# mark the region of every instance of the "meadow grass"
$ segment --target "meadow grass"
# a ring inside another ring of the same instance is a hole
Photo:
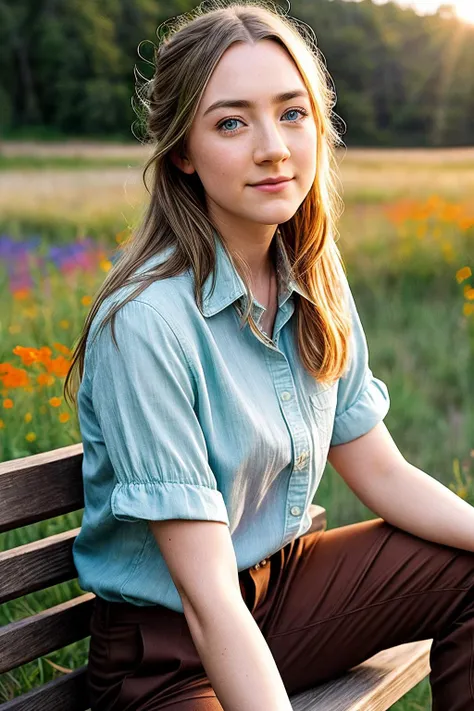
[[[474,503],[473,466],[473,423],[474,285],[470,269],[473,265],[474,217],[468,195],[474,184],[474,160],[472,151],[428,152],[349,151],[341,163],[346,208],[340,224],[339,245],[345,259],[349,279],[368,340],[371,370],[388,385],[392,405],[384,421],[405,458]],[[42,154],[43,168],[39,174],[33,153],[21,155],[25,169],[0,167],[0,230],[9,241],[0,254],[5,262],[13,247],[31,235],[39,236],[38,248],[21,253],[28,256],[28,274],[0,272],[0,388],[0,461],[58,448],[81,440],[76,414],[63,402],[62,387],[71,351],[95,292],[111,265],[109,257],[139,220],[146,197],[139,169],[109,166],[110,153],[122,161],[124,149],[107,146],[100,155],[92,145],[93,160],[103,160],[102,166],[67,170]],[[88,638],[0,677],[0,702],[87,662]],[[328,464],[314,501],[326,507],[329,528],[375,517]],[[75,580],[0,606],[0,624],[5,624],[64,601],[82,592]],[[0,551],[80,525],[82,511],[0,535]],[[429,682],[425,680],[391,708],[397,711],[419,711],[431,708]],[[43,272],[39,267],[35,255],[43,257]],[[89,151],[84,149],[84,161],[91,160]],[[72,149],[65,148],[63,158],[67,159]]]

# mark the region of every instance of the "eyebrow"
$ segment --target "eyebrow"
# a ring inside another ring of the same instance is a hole
[[[212,111],[221,108],[253,108],[256,103],[243,99],[231,99],[227,100],[221,100],[214,103],[209,106],[204,113],[203,116],[205,116]],[[301,89],[289,91],[271,97],[272,104],[274,105],[299,97],[304,97],[309,98],[308,91]]]

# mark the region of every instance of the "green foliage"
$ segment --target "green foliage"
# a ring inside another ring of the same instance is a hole
[[[471,119],[474,109],[474,27],[465,24],[444,10],[424,17],[391,2],[378,6],[370,0],[355,2],[345,0],[295,0],[289,13],[313,28],[335,86],[338,99],[335,110],[348,126],[344,138],[347,145],[449,146],[473,144],[474,126]],[[151,69],[139,57],[137,50],[143,39],[157,43],[156,30],[163,21],[195,8],[197,4],[186,0],[172,0],[165,4],[149,0],[64,0],[60,3],[0,0],[0,129],[4,135],[17,138],[26,135],[41,137],[46,131],[53,135],[121,137],[133,141],[131,128],[136,118],[130,102],[134,94],[134,64],[148,77]]]

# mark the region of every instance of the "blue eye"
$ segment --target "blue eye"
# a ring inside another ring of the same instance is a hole
[[[228,118],[220,122],[217,126],[217,130],[222,133],[227,135],[236,133],[239,129],[238,128],[230,129],[228,130],[224,128],[227,123],[234,122],[243,122],[239,119],[235,118]],[[286,111],[283,115],[293,113],[299,113],[301,114],[300,118],[294,121],[290,121],[290,123],[298,123],[306,117],[308,113],[305,109],[299,108],[294,108]]]

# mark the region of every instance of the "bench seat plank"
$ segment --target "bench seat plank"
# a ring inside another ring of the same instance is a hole
[[[87,665],[73,671],[0,705],[0,711],[85,711],[89,708],[89,704],[86,683]]]
[[[0,579],[2,583],[0,590],[0,604],[30,593],[70,580],[77,577],[77,572],[73,561],[72,548],[73,543],[81,528],[76,528],[44,538],[0,553]]]
[[[331,680],[312,689],[291,696],[292,711],[384,711],[388,709],[406,693],[430,673],[429,656],[432,640],[425,640],[401,645],[380,652],[336,679]]]
[[[95,596],[92,592],[85,594],[24,619],[10,623],[0,629],[0,673],[3,673],[53,651],[57,650],[74,642],[86,638],[90,633],[90,622]]]

